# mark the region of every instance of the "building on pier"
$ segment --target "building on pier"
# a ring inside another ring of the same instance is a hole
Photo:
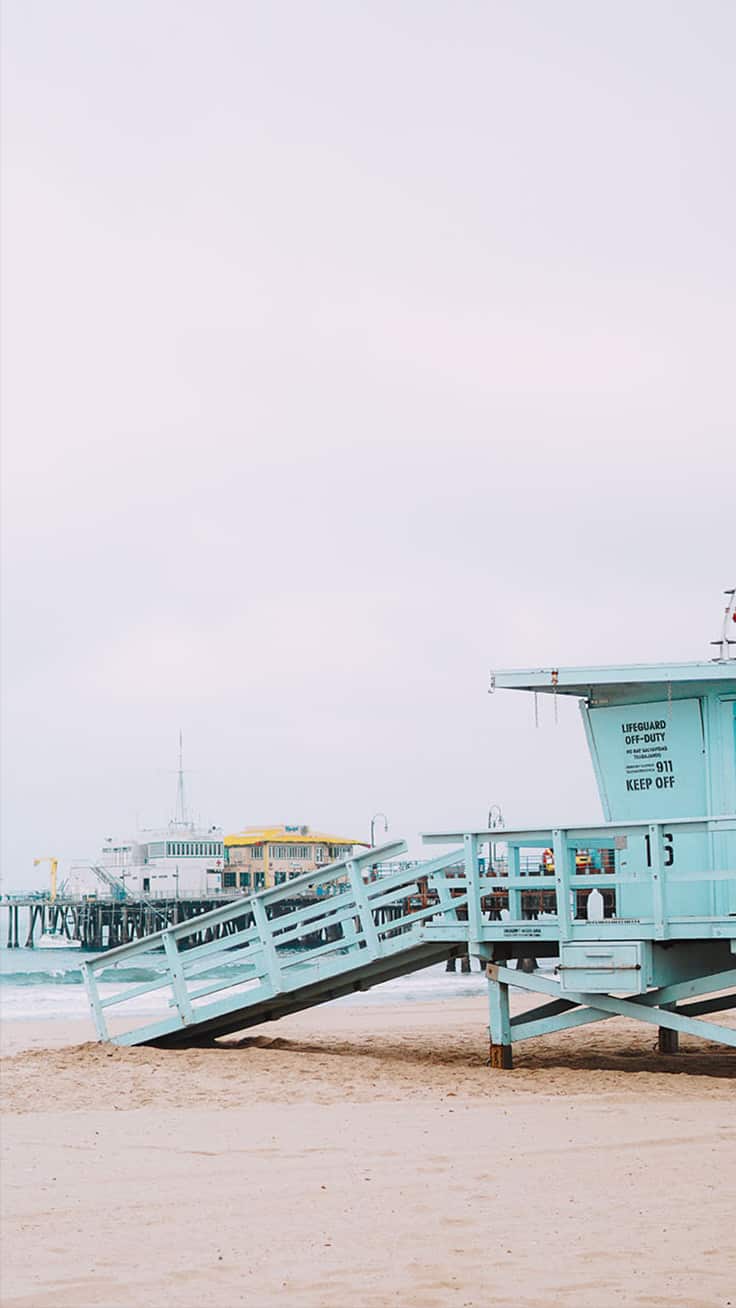
[[[118,898],[152,898],[207,897],[221,890],[224,861],[223,830],[219,827],[196,824],[188,813],[185,790],[183,759],[183,739],[179,733],[179,759],[175,815],[163,828],[139,832],[132,838],[106,838],[99,863],[91,865],[99,880],[104,881]]]
[[[246,893],[270,888],[309,872],[315,872],[329,864],[352,856],[356,846],[367,847],[366,842],[326,833],[313,831],[307,826],[248,827],[224,838],[225,864],[222,880],[224,889],[239,889]]]
[[[216,827],[201,827],[189,822],[171,822],[164,829],[141,832],[133,838],[105,841],[99,865],[119,882],[126,895],[134,899],[143,896],[162,898],[194,895],[203,896],[218,892],[222,886],[224,859],[223,831]]]

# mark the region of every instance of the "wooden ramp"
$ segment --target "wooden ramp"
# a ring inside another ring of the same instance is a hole
[[[467,892],[462,849],[420,865],[405,864],[387,876],[371,880],[373,866],[406,853],[406,843],[398,840],[251,896],[110,951],[82,965],[99,1038],[119,1044],[183,1045],[196,1043],[253,1026],[429,966],[451,956],[467,938]],[[297,894],[314,898],[294,911],[288,903]],[[106,1021],[110,1014],[124,1030],[111,1034]],[[439,937],[427,938],[429,923],[442,929]]]

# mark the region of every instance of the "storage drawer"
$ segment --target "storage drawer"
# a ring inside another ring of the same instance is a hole
[[[600,993],[622,991],[633,993],[644,993],[652,983],[652,958],[650,942],[644,941],[629,942],[567,943],[562,945],[559,969],[561,990]]]

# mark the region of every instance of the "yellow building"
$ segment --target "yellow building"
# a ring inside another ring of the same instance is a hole
[[[357,845],[368,847],[367,843],[326,833],[311,831],[308,826],[247,827],[242,831],[224,837],[225,865],[222,877],[222,889],[238,889],[246,893],[268,888],[350,856]]]

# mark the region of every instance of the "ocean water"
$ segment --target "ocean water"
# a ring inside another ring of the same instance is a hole
[[[95,957],[96,953],[83,950],[46,950],[0,947],[0,1018],[4,1021],[49,1019],[61,1021],[91,1017],[80,964],[85,957]],[[476,996],[485,994],[485,977],[478,969],[477,960],[473,960],[473,972],[460,973],[458,962],[456,972],[447,974],[444,963],[332,1002],[338,1004],[372,1004],[425,1001]],[[160,1009],[160,997],[155,994],[132,1000],[126,1010],[130,1014],[153,1015]],[[131,983],[154,979],[157,974],[139,967],[131,967],[124,976]],[[116,972],[117,984],[106,991],[104,970],[100,977],[101,995],[118,990],[123,973]],[[211,976],[221,975],[222,970],[213,969]]]

